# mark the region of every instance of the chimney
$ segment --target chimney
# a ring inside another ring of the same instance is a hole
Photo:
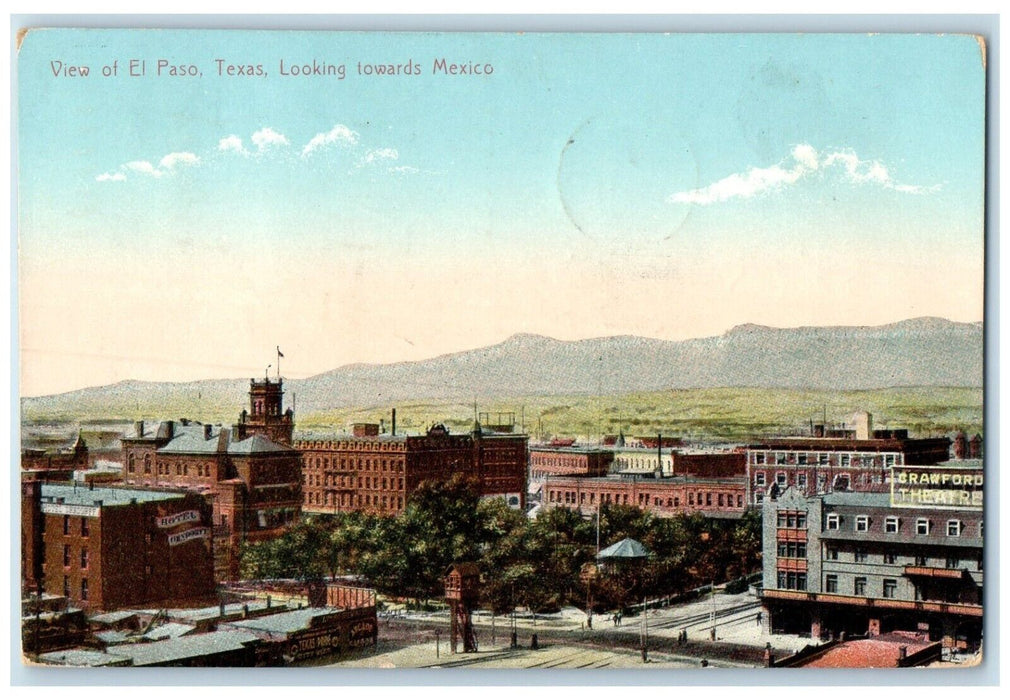
[[[766,645],[764,651],[764,661],[765,667],[772,667],[774,664],[775,658],[772,652],[770,642],[766,642]]]
[[[396,435],[396,410],[397,409],[393,408],[391,418],[391,435],[394,436]]]
[[[142,438],[144,431],[144,420],[140,420],[135,422],[135,429],[137,438]]]
[[[898,658],[899,662],[905,660],[907,657],[907,646],[903,645],[898,648]]]
[[[856,413],[853,417],[855,432],[855,439],[860,440],[867,440],[873,438],[873,425],[872,416],[869,412],[861,411]]]
[[[206,423],[203,427],[204,440],[209,440],[211,436],[212,425]]]
[[[170,420],[165,422],[166,428],[166,436],[170,441],[174,436],[174,421]]]
[[[380,434],[385,434],[386,430],[385,422],[384,418],[380,418]]]

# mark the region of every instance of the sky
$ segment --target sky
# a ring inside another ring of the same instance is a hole
[[[571,339],[627,334],[677,340],[721,334],[735,325],[876,325],[924,315],[979,322],[983,314],[984,69],[981,49],[973,37],[920,35],[412,34],[139,30],[48,30],[29,33],[18,54],[18,204],[21,394],[33,396],[132,379],[165,381],[258,376],[282,348],[284,376],[305,377],[349,363],[415,360],[493,344],[521,331]],[[69,66],[88,66],[88,77],[70,75]],[[392,65],[397,74],[376,74],[378,65]]]

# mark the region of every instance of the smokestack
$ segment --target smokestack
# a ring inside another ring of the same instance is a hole
[[[396,408],[393,407],[391,417],[391,435],[394,436],[396,435]]]
[[[144,431],[144,420],[140,420],[135,422],[135,429],[137,438],[142,438]]]

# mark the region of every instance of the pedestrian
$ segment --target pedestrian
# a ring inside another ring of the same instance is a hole
[[[612,617],[614,627],[615,626],[616,627],[618,623],[618,614],[615,612]]]
[[[592,628],[592,613],[590,612],[587,618],[586,627],[591,630]]]
[[[760,610],[756,615],[756,622],[758,626],[760,626],[762,621],[762,613]]]

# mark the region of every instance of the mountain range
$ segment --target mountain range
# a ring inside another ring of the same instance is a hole
[[[299,414],[353,406],[388,406],[403,400],[474,400],[526,396],[617,393],[692,388],[739,387],[851,390],[911,386],[983,386],[983,323],[960,323],[938,318],[923,317],[875,327],[804,327],[783,329],[749,324],[737,326],[719,336],[679,341],[623,336],[566,341],[539,335],[517,334],[498,344],[419,361],[384,364],[352,364],[303,379],[285,379],[288,404],[295,400]],[[219,379],[179,383],[128,381],[48,396],[21,399],[24,415],[75,415],[124,412],[137,405],[187,406],[195,413],[203,404],[241,406],[249,379]]]

